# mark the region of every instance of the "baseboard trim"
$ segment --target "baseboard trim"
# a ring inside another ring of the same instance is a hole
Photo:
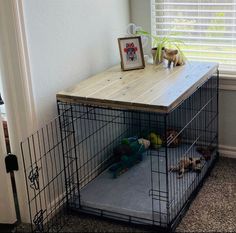
[[[236,159],[236,147],[229,146],[223,145],[219,145],[219,150],[220,156],[225,157],[232,158]]]

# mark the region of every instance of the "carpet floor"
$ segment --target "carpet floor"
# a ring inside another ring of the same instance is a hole
[[[220,158],[219,162],[218,162],[203,186],[176,230],[176,232],[236,232],[236,160],[227,158]],[[148,229],[137,226],[130,226],[115,222],[103,220],[98,220],[96,217],[80,216],[76,215],[67,216],[67,223],[62,232],[153,232],[153,230]],[[18,233],[26,230],[25,225],[21,225],[17,229]]]

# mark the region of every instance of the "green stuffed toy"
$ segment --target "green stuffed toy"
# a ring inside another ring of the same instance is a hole
[[[109,171],[113,174],[113,178],[116,178],[123,173],[140,161],[142,161],[142,153],[144,152],[148,149],[150,145],[150,141],[141,138],[139,139],[136,137],[132,137],[128,138],[124,138],[121,143],[121,144],[116,147],[113,152],[114,154],[115,163],[109,168]]]

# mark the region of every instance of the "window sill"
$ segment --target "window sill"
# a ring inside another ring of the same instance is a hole
[[[226,74],[221,74],[220,76],[219,85],[219,89],[221,90],[236,91],[236,75]]]

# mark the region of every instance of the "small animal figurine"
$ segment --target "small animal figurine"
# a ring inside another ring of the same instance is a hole
[[[157,134],[153,132],[151,132],[148,136],[148,140],[149,140],[151,144],[151,148],[156,149],[160,148],[162,145],[162,140],[160,136],[160,135]]]
[[[211,158],[211,156],[213,152],[215,149],[213,146],[210,146],[206,147],[198,147],[197,146],[196,151],[202,155],[206,161],[210,160]]]
[[[172,61],[173,63],[174,68],[176,66],[180,66],[185,64],[184,58],[182,54],[176,49],[168,49],[164,47],[162,48],[163,58],[167,60],[168,60],[168,68],[172,67],[171,66]]]
[[[167,143],[168,147],[174,148],[180,145],[181,141],[181,137],[176,130],[172,129],[168,129],[166,132]],[[165,136],[162,137],[165,138]]]
[[[192,171],[200,173],[202,168],[201,161],[204,159],[202,158],[184,157],[180,159],[180,160],[176,166],[171,166],[169,170],[170,171],[177,171],[178,173],[178,178],[182,178],[184,174],[185,171]]]

